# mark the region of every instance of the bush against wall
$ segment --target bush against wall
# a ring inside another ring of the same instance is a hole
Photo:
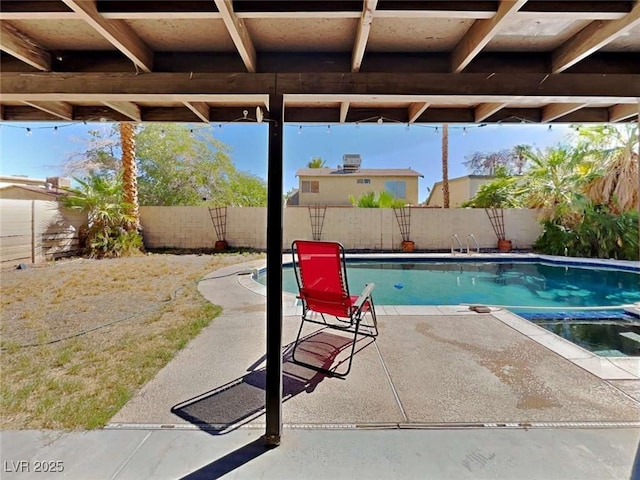
[[[534,249],[542,253],[553,255],[562,255],[591,258],[609,258],[629,260],[639,260],[638,241],[638,211],[628,211],[621,214],[615,214],[610,212],[605,208],[587,210],[581,221],[570,227],[551,221],[546,221],[543,225],[544,231],[534,244]]]

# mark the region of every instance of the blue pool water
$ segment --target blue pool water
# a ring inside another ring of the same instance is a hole
[[[421,260],[417,261],[395,260],[350,260],[346,265],[351,294],[358,294],[367,282],[375,282],[374,301],[379,305],[442,305],[479,304],[501,306],[574,343],[602,356],[640,356],[640,319],[628,315],[620,306],[640,302],[640,272],[636,270],[625,270],[601,268],[592,265],[574,266],[542,261],[500,262],[446,261]],[[283,269],[283,290],[293,293],[298,293],[294,271],[290,266]],[[259,283],[266,283],[264,271],[258,278]],[[599,310],[594,307],[608,307]]]
[[[426,260],[412,261],[400,260],[368,261],[351,259],[347,264],[347,274],[352,295],[357,295],[368,281],[377,284],[372,296],[377,305],[443,305],[480,304],[501,306],[574,343],[601,356],[640,356],[640,319],[629,315],[619,306],[640,302],[640,272],[636,269],[610,269],[591,265],[573,266],[551,262],[535,261],[504,262],[442,261]],[[296,294],[298,289],[293,268],[289,266],[283,269],[283,290]],[[265,284],[265,272],[258,276],[258,281]]]
[[[359,260],[347,262],[348,277],[351,293],[358,294],[366,283],[375,282],[374,301],[379,305],[440,305],[479,304],[504,306],[515,312],[566,308],[570,309],[617,306],[640,302],[640,272],[593,267],[567,266],[543,262],[464,262],[420,260],[412,261],[370,261]],[[283,269],[283,290],[296,294],[297,286],[293,270],[291,266]],[[258,282],[265,283],[265,274],[258,277]]]

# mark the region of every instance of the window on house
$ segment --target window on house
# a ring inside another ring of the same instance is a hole
[[[385,190],[390,193],[396,198],[402,199],[406,199],[406,181],[385,181]]]
[[[370,184],[371,182],[371,180],[367,178],[359,178],[361,179],[357,179],[357,183],[360,184]]]
[[[302,189],[302,193],[319,193],[319,181],[302,181],[302,186],[301,184]]]

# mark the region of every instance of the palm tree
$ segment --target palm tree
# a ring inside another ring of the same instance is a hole
[[[325,161],[323,160],[319,157],[314,157],[308,162],[307,167],[310,168],[324,168],[325,166]]]
[[[131,230],[140,231],[139,209],[137,181],[137,171],[135,153],[135,127],[133,123],[129,122],[121,122],[119,125],[121,139],[122,149],[123,186],[124,192],[124,199],[129,209],[128,213],[132,220],[130,226]]]
[[[449,180],[448,175],[448,124],[443,124],[442,127],[442,182],[443,204],[443,208],[449,208],[450,204]]]
[[[527,156],[531,151],[531,146],[522,144],[513,147],[513,153],[516,157],[515,166],[515,175],[521,175],[527,160]]]
[[[139,250],[142,246],[142,240],[139,234],[130,226],[135,222],[131,213],[131,205],[124,200],[123,184],[119,176],[90,175],[84,179],[74,178],[81,187],[68,189],[70,194],[62,198],[63,204],[70,209],[87,212],[87,224],[83,239],[91,256],[97,257],[127,255]]]
[[[579,193],[579,187],[582,176],[582,152],[578,149],[566,146],[559,146],[549,148],[543,151],[531,151],[527,153],[527,157],[531,163],[531,167],[527,172],[525,190],[526,188],[525,201],[529,207],[541,209],[541,215],[544,220],[556,220],[565,225],[573,225],[580,221],[582,208],[579,207],[585,198]]]
[[[611,125],[584,127],[579,128],[579,134],[582,141],[580,145],[584,150],[592,175],[586,186],[585,191],[588,197],[596,204],[605,205],[614,213],[619,213],[635,209],[638,205],[638,125],[629,124],[625,126],[618,127]]]

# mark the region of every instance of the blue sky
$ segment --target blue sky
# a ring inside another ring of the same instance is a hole
[[[296,170],[304,167],[312,157],[321,157],[330,168],[342,164],[342,155],[346,153],[361,154],[363,168],[412,168],[424,175],[419,184],[419,200],[424,202],[434,182],[441,179],[441,129],[435,125],[413,125],[384,123],[355,125],[285,124],[284,149],[284,187],[286,191],[297,186]],[[0,175],[24,175],[37,178],[62,174],[60,165],[75,152],[81,152],[89,129],[97,128],[95,124],[72,123],[3,123],[0,129]],[[550,131],[548,125],[528,124],[484,125],[450,125],[449,138],[449,178],[467,175],[463,162],[467,156],[477,151],[490,152],[512,147],[519,144],[526,144],[541,148],[566,142],[571,131],[569,125],[554,124]],[[265,178],[267,171],[268,124],[231,123],[211,126],[214,136],[229,146],[231,156],[237,168]]]

